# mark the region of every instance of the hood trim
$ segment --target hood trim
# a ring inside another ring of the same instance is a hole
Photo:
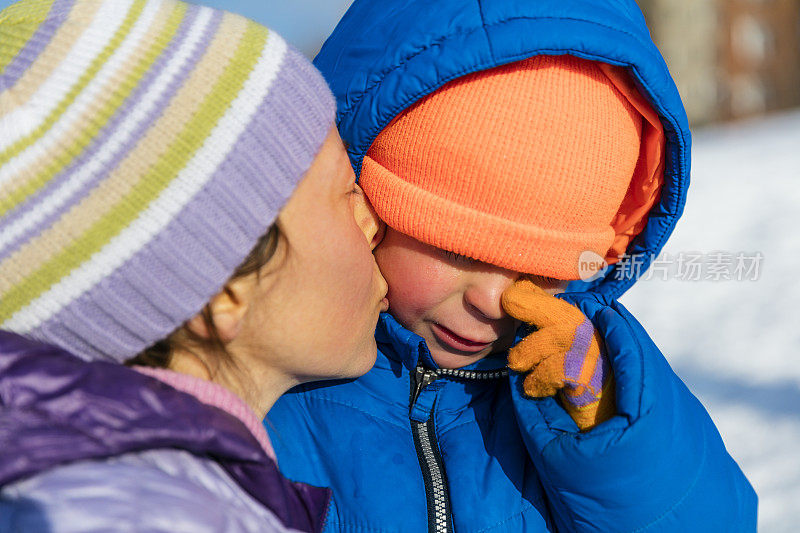
[[[326,76],[337,97],[339,108],[337,118],[343,138],[350,143],[348,151],[355,170],[359,175],[364,155],[381,130],[399,113],[448,82],[464,75],[541,54],[570,54],[627,68],[637,87],[659,115],[666,136],[664,182],[661,197],[650,213],[646,227],[629,245],[628,252],[640,268],[626,271],[620,263],[611,266],[600,279],[588,283],[580,281],[570,284],[569,291],[586,291],[616,298],[623,294],[649,266],[653,258],[663,247],[683,212],[689,180],[691,138],[685,113],[676,87],[660,54],[651,40],[638,7],[629,5],[631,12],[614,13],[630,27],[626,28],[589,18],[545,16],[538,12],[554,8],[537,4],[518,6],[507,0],[492,3],[518,12],[496,21],[486,24],[483,11],[472,27],[431,38],[410,52],[389,61],[379,56],[371,66],[363,50],[365,34],[350,40],[340,33],[347,30],[352,18],[360,16],[366,2],[357,0],[322,49],[315,62]],[[358,63],[362,68],[367,65],[366,73],[355,78],[347,75],[347,68]],[[507,38],[512,35],[526,35],[524,44]],[[638,16],[634,22],[630,17],[634,9]],[[436,69],[424,67],[435,63]],[[390,27],[397,33],[399,25]],[[336,50],[340,41],[345,45]],[[446,9],[440,15],[446,19]]]

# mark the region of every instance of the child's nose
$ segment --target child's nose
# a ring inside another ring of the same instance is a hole
[[[465,293],[466,304],[487,319],[498,320],[507,316],[501,305],[501,294],[520,277],[519,273],[510,271],[495,267],[490,267],[486,269],[473,273]]]

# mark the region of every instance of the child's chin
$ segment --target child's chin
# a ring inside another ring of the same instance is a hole
[[[442,368],[455,369],[461,368],[472,364],[484,358],[488,355],[483,353],[471,355],[466,355],[451,353],[441,350],[432,350],[431,355],[432,359],[436,362],[438,366]]]

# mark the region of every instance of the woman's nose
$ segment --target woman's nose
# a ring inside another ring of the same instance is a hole
[[[520,277],[519,273],[506,270],[496,267],[487,266],[488,268],[473,272],[470,279],[469,284],[464,294],[467,305],[473,309],[483,317],[492,320],[498,320],[507,316],[501,305],[501,294]]]
[[[357,191],[353,196],[353,211],[355,219],[373,250],[381,241],[385,233],[385,224],[377,215],[368,199],[359,185],[356,185]]]

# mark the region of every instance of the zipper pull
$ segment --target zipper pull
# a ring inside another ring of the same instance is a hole
[[[422,366],[417,366],[415,370],[413,381],[414,387],[411,398],[410,405],[410,409],[412,410],[422,390],[428,385],[437,379],[438,379],[439,375],[435,370],[426,369]]]

